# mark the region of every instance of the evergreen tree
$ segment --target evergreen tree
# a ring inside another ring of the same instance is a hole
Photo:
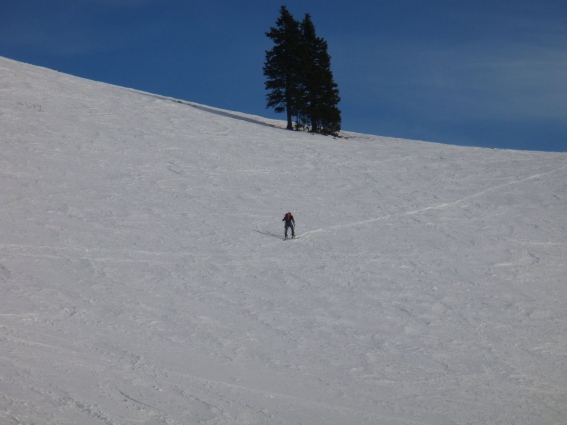
[[[297,103],[300,107],[300,121],[309,122],[312,132],[327,134],[337,134],[340,130],[341,120],[340,111],[337,106],[340,100],[338,86],[334,81],[330,66],[331,58],[328,52],[327,42],[322,37],[317,37],[314,25],[309,14],[306,14],[300,26],[301,32],[301,46],[300,50],[301,60],[301,76],[300,80],[301,100]]]
[[[266,77],[265,88],[270,91],[267,95],[267,107],[273,107],[277,113],[286,112],[287,116],[287,129],[292,129],[292,117],[297,114],[300,85],[299,80],[300,57],[299,52],[301,33],[298,23],[284,5],[280,9],[280,15],[276,22],[277,27],[271,27],[266,36],[273,40],[275,45],[271,50],[267,51],[263,70]]]
[[[317,37],[314,25],[309,14],[306,14],[304,20],[300,23],[294,19],[285,6],[281,6],[276,28],[272,27],[265,35],[274,41],[274,47],[267,51],[263,70],[266,77],[265,88],[270,91],[267,95],[267,107],[273,107],[277,113],[287,112],[287,129],[293,129],[292,118],[296,116],[296,128],[310,127],[310,131],[325,134],[337,134],[341,128],[341,120],[340,111],[337,106],[340,100],[338,88],[330,68],[330,57],[327,51],[327,43],[323,38]]]

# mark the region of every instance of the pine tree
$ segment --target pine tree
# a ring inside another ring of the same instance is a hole
[[[301,32],[301,41],[300,56],[301,68],[300,88],[302,95],[299,103],[301,120],[310,123],[312,132],[327,134],[337,134],[340,130],[341,120],[340,111],[337,106],[340,100],[338,86],[334,81],[330,66],[331,58],[328,52],[327,42],[322,37],[317,37],[314,25],[309,14],[306,14],[300,26]]]
[[[273,107],[277,113],[287,112],[287,129],[293,129],[292,118],[296,116],[296,128],[310,127],[311,132],[327,134],[337,134],[341,128],[341,113],[337,106],[340,100],[338,87],[334,80],[330,65],[331,60],[326,40],[317,36],[314,25],[308,13],[301,23],[295,20],[286,7],[282,5],[276,28],[272,27],[265,35],[274,41],[274,47],[267,51],[263,70],[266,77],[265,88],[270,91],[267,95],[267,107]]]
[[[300,66],[299,50],[301,35],[299,24],[293,17],[284,5],[280,9],[280,15],[276,22],[277,27],[271,27],[266,36],[273,40],[275,45],[272,49],[267,51],[263,70],[266,77],[265,88],[270,91],[267,95],[267,107],[273,107],[277,113],[286,112],[287,118],[287,129],[292,129],[292,117],[297,114],[298,106],[298,100],[300,96],[299,70]]]

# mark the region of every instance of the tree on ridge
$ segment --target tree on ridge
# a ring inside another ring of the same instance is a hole
[[[274,41],[274,47],[266,52],[266,59],[264,65],[264,74],[267,78],[265,88],[270,91],[267,95],[267,107],[273,107],[277,113],[286,112],[287,118],[287,129],[293,129],[292,117],[296,116],[296,128],[308,128],[312,132],[327,134],[339,134],[341,123],[340,111],[337,106],[340,100],[338,87],[334,80],[330,65],[327,42],[317,35],[310,15],[306,14],[301,24],[295,20],[286,7],[282,6],[280,10],[280,16],[276,22],[277,26],[265,34]]]
[[[280,7],[280,16],[276,22],[277,27],[273,27],[265,34],[275,42],[274,48],[266,52],[266,58],[263,70],[266,77],[265,88],[270,91],[267,95],[267,107],[273,107],[277,113],[287,112],[287,129],[293,129],[292,118],[297,112],[299,81],[299,49],[301,34],[299,24],[289,12],[285,6]]]

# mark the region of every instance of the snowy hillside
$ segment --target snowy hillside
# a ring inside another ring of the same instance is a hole
[[[220,111],[90,81],[0,58],[0,424],[154,425],[201,424],[339,425],[566,424],[567,416],[567,154],[476,149],[352,134],[346,140],[286,131],[261,118]],[[293,211],[300,239],[282,242],[284,212]]]

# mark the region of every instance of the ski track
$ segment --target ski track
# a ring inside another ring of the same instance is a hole
[[[373,412],[350,408],[334,404],[323,403],[315,400],[302,398],[287,394],[279,393],[271,391],[265,391],[255,388],[247,386],[242,386],[220,381],[217,381],[201,377],[197,377],[193,375],[183,375],[187,378],[194,381],[210,384],[218,385],[242,391],[253,392],[259,397],[275,397],[283,399],[291,400],[300,404],[320,406],[326,409],[339,411],[372,417],[378,420],[380,419],[384,420],[385,419],[393,421],[402,425],[432,425],[436,424],[440,425],[439,423],[408,420],[398,417],[379,414],[377,415]],[[443,422],[442,423],[451,424],[454,422]]]
[[[344,228],[360,226],[377,222],[389,219],[391,217],[396,217],[419,214],[427,211],[448,208],[461,204],[490,192],[509,186],[523,183],[532,180],[551,175],[560,171],[566,168],[567,164],[545,173],[541,173],[518,179],[499,185],[491,187],[451,202],[444,203],[426,207],[411,211],[406,211],[396,214],[390,214],[370,219],[334,226],[307,231],[301,234],[301,239],[306,239],[307,236],[322,232],[330,232]],[[554,244],[547,243],[543,245],[552,245]],[[560,246],[564,244],[556,244]]]

